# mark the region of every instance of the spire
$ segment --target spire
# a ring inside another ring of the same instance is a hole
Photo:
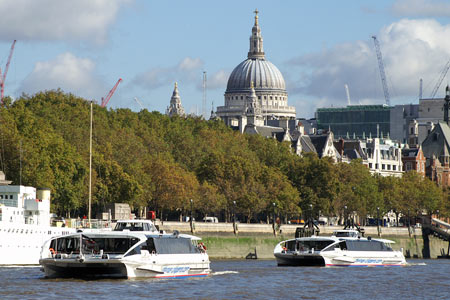
[[[259,19],[258,15],[259,11],[257,9],[254,11],[255,15],[255,21],[254,25],[252,29],[252,34],[250,38],[250,48],[248,54],[248,58],[251,59],[265,59],[265,56],[263,48],[263,39],[261,35],[261,31],[259,25]]]
[[[175,115],[184,116],[185,114],[184,108],[183,108],[181,103],[181,99],[179,95],[177,82],[175,82],[174,87],[174,88],[170,102],[170,106],[167,108],[166,113],[167,115],[171,116]]]

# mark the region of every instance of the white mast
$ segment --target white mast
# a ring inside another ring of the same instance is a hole
[[[92,186],[91,188],[92,180],[92,132],[93,124],[92,126],[93,118],[93,103],[91,100],[90,107],[90,139],[89,158],[89,201],[88,214],[89,228],[91,225],[91,196]]]

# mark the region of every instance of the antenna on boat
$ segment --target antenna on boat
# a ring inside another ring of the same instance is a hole
[[[89,196],[88,211],[88,216],[89,228],[91,225],[91,198],[92,186],[91,188],[92,182],[92,130],[93,124],[92,126],[93,120],[93,103],[91,100],[90,105],[90,137],[89,142],[90,140],[89,157],[89,193],[88,198]]]

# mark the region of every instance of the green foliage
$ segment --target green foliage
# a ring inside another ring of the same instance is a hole
[[[362,216],[373,215],[379,207],[383,213],[392,209],[398,212],[425,210],[448,212],[448,197],[433,183],[411,172],[400,178],[374,177],[360,161],[354,161],[350,164],[335,164],[328,158],[320,159],[314,154],[306,154],[302,157],[293,154],[289,144],[255,135],[243,135],[228,128],[223,122],[215,120],[207,121],[197,117],[168,117],[157,112],[142,111],[135,113],[128,109],[105,109],[93,103],[94,112],[93,127],[92,204],[95,211],[103,211],[108,204],[115,202],[128,203],[137,211],[146,206],[151,210],[177,212],[182,215],[190,210],[191,198],[194,211],[203,214],[222,214],[229,218],[233,210],[249,221],[258,214],[269,215],[275,210],[278,215],[316,214],[341,215],[344,206]],[[87,212],[89,176],[90,101],[57,90],[42,92],[32,96],[25,95],[13,102],[9,98],[0,109],[0,167],[14,183],[52,189],[52,210],[62,215],[74,215]]]

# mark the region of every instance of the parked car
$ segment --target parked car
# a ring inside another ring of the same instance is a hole
[[[204,217],[203,220],[204,222],[217,223],[219,222],[217,217]]]

